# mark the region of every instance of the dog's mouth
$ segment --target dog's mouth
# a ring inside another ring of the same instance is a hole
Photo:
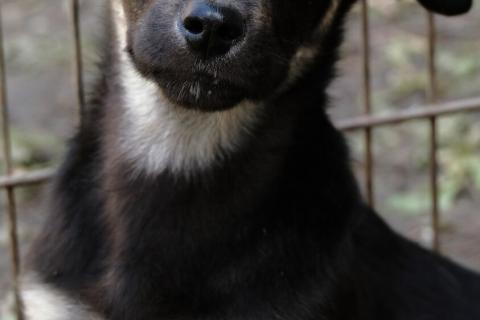
[[[228,109],[238,104],[248,96],[248,89],[226,78],[204,72],[197,72],[184,76],[177,72],[162,71],[152,74],[153,78],[164,92],[167,98],[176,104],[186,108],[195,109],[206,111],[218,111]]]

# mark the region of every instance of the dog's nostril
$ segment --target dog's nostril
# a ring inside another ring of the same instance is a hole
[[[193,34],[197,35],[201,34],[204,30],[204,25],[201,19],[200,19],[196,17],[186,17],[184,21],[184,26],[187,31],[192,33]]]
[[[183,13],[181,23],[182,27],[180,29],[192,52],[199,54],[204,58],[209,58],[215,56],[222,55],[228,52],[232,46],[239,42],[240,39],[244,37],[245,32],[244,23],[244,18],[238,10],[232,8],[215,5],[208,1],[204,0],[192,0],[186,7]]]
[[[243,32],[241,26],[229,25],[223,25],[219,27],[217,32],[219,37],[224,40],[229,41],[233,41],[241,37]]]

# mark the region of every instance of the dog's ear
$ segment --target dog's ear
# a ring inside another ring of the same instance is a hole
[[[473,0],[418,0],[419,3],[428,10],[437,13],[449,16],[458,15],[463,14],[467,12],[472,8]]]

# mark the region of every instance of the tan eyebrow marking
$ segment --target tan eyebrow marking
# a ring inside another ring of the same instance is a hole
[[[322,33],[326,32],[329,26],[332,24],[338,10],[340,6],[340,0],[332,0],[330,6],[326,12],[324,16],[320,25],[319,30]]]

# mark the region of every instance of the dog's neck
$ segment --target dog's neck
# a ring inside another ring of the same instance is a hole
[[[193,173],[207,169],[229,154],[235,152],[249,134],[250,129],[254,126],[261,110],[261,106],[251,102],[245,101],[227,111],[209,112],[187,109],[170,102],[156,84],[139,74],[125,50],[126,46],[126,23],[124,11],[118,1],[113,1],[113,9],[116,46],[115,53],[118,64],[117,77],[123,90],[119,123],[117,127],[118,133],[117,137],[118,147],[122,157],[132,163],[132,168],[136,174],[146,174],[150,176],[154,176],[166,171],[179,175],[189,176]],[[193,91],[197,88],[185,87],[185,90]]]

